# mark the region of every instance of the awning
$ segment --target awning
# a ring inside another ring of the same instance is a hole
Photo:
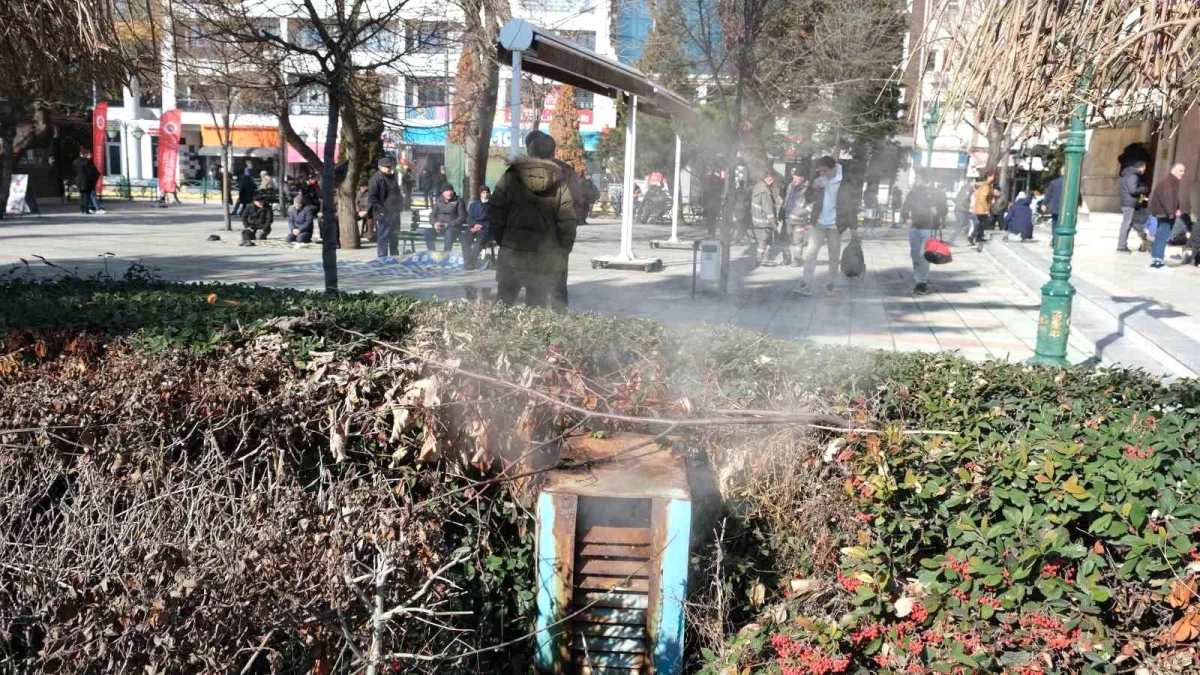
[[[520,19],[512,19],[502,30],[502,34],[528,30],[532,32],[532,43],[522,54],[522,70],[615,99],[625,92],[638,96],[638,111],[662,118],[691,122],[696,119],[696,112],[683,97],[656,84],[637,69],[601,55],[553,33]],[[511,62],[512,53],[497,41],[497,59],[504,64]]]
[[[289,144],[288,148],[287,161],[288,164],[298,164],[307,163],[308,160]],[[306,145],[315,152],[319,158],[324,158],[324,153],[325,143],[317,142],[310,142]],[[335,158],[340,157],[340,145],[335,148]]]
[[[279,142],[277,127],[232,127],[229,134],[232,144],[236,147],[259,148],[268,148],[277,147]],[[221,146],[224,132],[214,125],[201,125],[201,132],[202,144],[208,146]]]
[[[438,126],[406,126],[403,130],[403,143],[411,145],[445,145],[447,140],[447,127],[443,124]]]
[[[259,148],[233,147],[230,154],[235,157],[241,157],[260,158],[265,159],[278,157],[278,148]],[[209,156],[220,157],[224,155],[224,148],[219,146],[207,145],[201,147],[196,154],[203,156]]]

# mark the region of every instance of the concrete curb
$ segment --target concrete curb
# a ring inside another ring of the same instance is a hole
[[[1074,276],[1072,283],[1076,289],[1072,318],[1073,333],[1091,343],[1093,353],[1107,361],[1169,377],[1197,377],[1200,373],[1200,344],[1149,314],[1153,300],[1148,298],[1130,297],[1123,304],[1106,292],[1083,279]],[[1040,287],[1050,279],[1048,269],[1043,269],[1040,260],[1031,259],[1018,243],[1005,244],[997,241],[985,245],[985,252],[1013,279],[1040,298]]]

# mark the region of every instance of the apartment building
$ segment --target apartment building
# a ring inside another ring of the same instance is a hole
[[[454,4],[424,1],[403,14],[403,24],[392,34],[363,49],[404,54],[393,67],[379,70],[386,127],[383,137],[385,149],[405,159],[418,169],[454,163],[446,157],[448,122],[461,45],[462,18]],[[222,163],[218,127],[224,120],[214,118],[200,82],[189,80],[187,54],[204,52],[164,40],[161,81],[148,88],[160,92],[150,96],[135,82],[124,89],[120,100],[110,100],[106,174],[140,180],[157,176],[158,119],[164,110],[181,108],[180,178],[197,181],[214,164]],[[233,171],[249,166],[278,175],[285,164],[293,175],[308,170],[298,151],[281,145],[277,112],[249,97],[242,97],[234,104],[232,119]],[[615,59],[617,52],[612,33],[613,0],[512,0],[512,13]],[[330,139],[325,138],[327,103],[323,91],[315,88],[298,91],[289,103],[289,122],[310,148],[321,154]],[[603,129],[616,124],[615,102],[586,92],[575,93],[585,147],[594,150]],[[291,39],[317,42],[313,28],[299,16],[263,16],[263,26]],[[491,143],[499,152],[509,147],[508,68],[502,68],[498,107]],[[530,107],[522,111],[521,129],[528,132],[536,118],[547,129],[558,91],[547,84],[532,88],[544,94],[538,111]]]

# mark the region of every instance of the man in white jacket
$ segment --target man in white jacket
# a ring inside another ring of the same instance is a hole
[[[815,275],[818,254],[822,247],[827,247],[829,258],[829,277],[825,285],[826,292],[833,292],[839,263],[841,250],[840,233],[837,226],[837,200],[843,174],[841,165],[831,156],[823,156],[818,163],[819,177],[814,181],[814,186],[822,191],[816,225],[809,234],[809,240],[804,252],[804,266],[801,284],[794,292],[799,295],[811,296],[813,292],[811,282]]]

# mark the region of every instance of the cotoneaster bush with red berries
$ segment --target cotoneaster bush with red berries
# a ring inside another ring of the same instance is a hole
[[[729,648],[706,664],[707,673],[775,672],[800,675],[832,673],[1117,673],[1144,665],[1152,672],[1200,673],[1197,579],[1200,575],[1200,491],[1198,390],[1195,381],[1163,386],[1135,373],[1119,371],[1052,370],[999,363],[976,364],[944,356],[881,357],[875,398],[867,403],[874,418],[906,428],[952,433],[900,434],[900,429],[851,435],[826,458],[842,472],[844,497],[854,505],[856,516],[842,532],[836,571],[823,581],[830,590],[820,602],[784,597],[729,641]],[[849,602],[846,612],[822,611],[831,597]]]

